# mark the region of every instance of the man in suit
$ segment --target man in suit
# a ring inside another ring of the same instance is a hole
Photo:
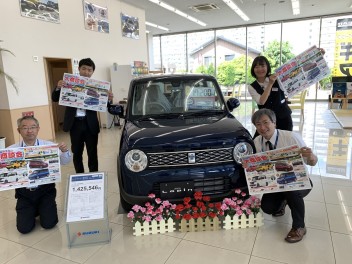
[[[84,144],[87,150],[89,171],[94,172],[98,171],[98,157],[97,153],[98,137],[100,130],[99,122],[96,111],[87,110],[78,108],[66,107],[64,118],[63,130],[66,132],[70,132],[71,148],[73,155],[73,160],[76,173],[84,173],[83,158]],[[79,61],[79,75],[90,78],[93,74],[95,70],[95,64],[90,58],[86,58]],[[54,102],[58,102],[60,97],[60,90],[65,81],[60,80],[57,85],[56,89],[52,93],[52,99]],[[109,92],[109,98],[108,105],[112,102],[113,96],[111,92]]]

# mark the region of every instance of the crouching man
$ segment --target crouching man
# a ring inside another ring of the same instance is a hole
[[[57,206],[55,201],[56,193],[55,183],[51,183],[30,188],[19,188],[15,190],[15,197],[17,200],[16,208],[17,216],[16,223],[18,231],[24,234],[31,232],[35,226],[35,218],[39,216],[41,226],[46,229],[53,228],[58,222]],[[31,116],[26,116],[21,118],[17,122],[18,127],[17,129],[23,140],[15,144],[8,147],[9,148],[25,147],[30,146],[52,145],[56,143],[39,139],[37,137],[40,128],[38,120]],[[58,146],[60,151],[59,155],[61,164],[63,165],[68,164],[71,160],[71,154],[65,143],[60,143]]]

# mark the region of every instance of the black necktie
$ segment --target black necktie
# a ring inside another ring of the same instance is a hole
[[[269,150],[273,150],[274,149],[272,143],[269,141],[266,142],[266,143],[268,146]]]

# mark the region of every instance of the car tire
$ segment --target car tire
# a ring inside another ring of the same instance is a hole
[[[122,195],[120,193],[120,203],[122,208],[127,212],[131,211],[132,207],[132,205],[127,202],[123,199]]]

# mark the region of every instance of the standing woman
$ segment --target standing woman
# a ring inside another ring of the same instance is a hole
[[[277,78],[276,74],[271,74],[271,67],[269,62],[266,57],[262,56],[257,56],[254,60],[252,64],[251,70],[251,74],[256,80],[247,88],[253,100],[255,100],[257,104],[259,109],[264,108],[271,109],[275,113],[277,118],[276,123],[277,129],[293,131],[293,123],[291,115],[292,112],[287,103],[284,92],[280,88]],[[259,134],[256,132],[254,136],[255,137]]]

